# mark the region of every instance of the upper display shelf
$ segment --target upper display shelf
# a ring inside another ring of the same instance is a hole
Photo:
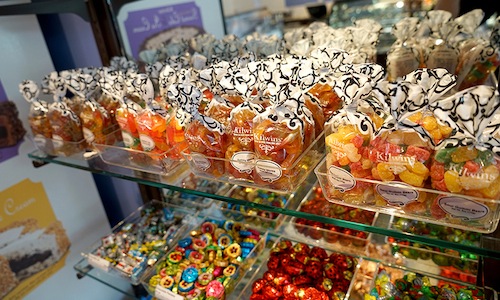
[[[393,238],[407,240],[420,244],[426,244],[434,247],[452,249],[462,252],[467,252],[489,257],[500,258],[500,241],[496,232],[490,235],[474,233],[474,242],[468,241],[462,237],[470,235],[462,230],[446,228],[442,226],[430,225],[425,230],[417,231],[419,222],[390,217],[381,213],[374,223],[364,224],[356,219],[348,218],[339,219],[334,218],[323,209],[307,209],[303,202],[298,210],[299,201],[305,198],[316,185],[316,176],[311,172],[305,180],[293,193],[295,205],[287,203],[283,206],[275,205],[270,202],[249,201],[235,194],[228,194],[226,190],[222,189],[217,192],[196,190],[181,180],[191,174],[187,164],[181,165],[174,174],[163,176],[108,164],[103,161],[100,156],[90,153],[88,159],[69,157],[51,156],[37,150],[28,155],[35,163],[52,163],[100,174],[124,179],[154,187],[168,189],[172,191],[219,200],[227,203],[226,207],[235,206],[244,206],[252,210],[260,210],[265,211],[272,215],[288,215],[300,220],[309,220],[313,222],[313,226],[324,223],[327,228],[337,226],[357,231],[367,232]],[[435,232],[449,232],[446,238],[438,236]]]

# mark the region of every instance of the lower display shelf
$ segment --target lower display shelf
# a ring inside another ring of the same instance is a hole
[[[39,164],[48,163],[53,163],[65,166],[108,176],[116,177],[143,184],[158,188],[166,189],[206,199],[218,200],[229,204],[244,207],[248,210],[255,211],[255,210],[264,211],[271,215],[286,215],[300,219],[304,219],[357,231],[393,237],[397,239],[406,240],[422,244],[472,253],[485,257],[500,258],[500,242],[497,232],[489,235],[480,234],[479,242],[473,244],[456,242],[444,239],[437,239],[432,236],[406,232],[390,226],[391,219],[380,213],[377,222],[369,223],[336,218],[335,216],[323,215],[315,211],[306,211],[296,210],[296,205],[286,205],[282,206],[264,202],[250,201],[227,193],[227,189],[218,191],[199,189],[194,186],[185,183],[182,179],[191,176],[188,168],[181,169],[169,176],[162,176],[107,164],[95,153],[88,153],[89,158],[85,160],[68,157],[62,157],[48,156],[38,150],[29,154],[30,159]],[[301,200],[316,186],[316,176],[311,173],[308,178],[292,193],[294,198]],[[279,217],[277,224],[283,222]],[[271,225],[275,226],[272,221]]]

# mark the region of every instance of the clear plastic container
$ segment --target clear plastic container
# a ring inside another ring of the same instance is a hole
[[[185,208],[153,200],[138,209],[114,227],[110,234],[98,241],[86,252],[82,253],[90,265],[111,275],[124,278],[134,285],[139,284],[142,276],[149,269],[169,251],[172,245],[191,228],[193,222],[196,218],[196,212]]]

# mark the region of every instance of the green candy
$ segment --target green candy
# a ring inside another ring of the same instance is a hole
[[[436,265],[441,266],[448,266],[450,265],[448,257],[443,255],[438,254],[434,254],[433,256],[432,254],[432,260]]]
[[[434,158],[435,158],[435,160],[441,163],[446,163],[451,162],[451,154],[457,149],[455,148],[444,148],[444,149],[437,151]]]

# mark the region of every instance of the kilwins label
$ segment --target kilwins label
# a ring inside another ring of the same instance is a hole
[[[341,192],[344,192],[353,189],[356,184],[356,181],[352,175],[348,171],[338,167],[334,166],[330,166],[328,169],[328,173],[327,177],[329,182],[333,187]]]
[[[376,189],[380,196],[385,199],[388,203],[392,205],[396,205],[402,207],[409,203],[417,200],[419,196],[419,192],[411,187],[410,185],[404,183],[398,182],[388,182],[392,185],[378,184],[376,185]]]
[[[247,151],[241,151],[233,154],[231,158],[231,164],[235,169],[241,173],[245,173],[250,174],[252,173],[254,167],[253,164],[255,158],[255,154],[253,152]]]
[[[465,221],[470,220],[475,220],[480,219],[486,216],[489,212],[489,208],[485,205],[472,200],[460,197],[454,196],[447,196],[439,199],[438,204],[445,212],[455,218],[461,219]]]
[[[263,180],[271,183],[281,178],[282,174],[282,170],[281,166],[277,163],[273,161],[267,160],[257,160],[256,162],[255,169],[257,173],[260,177]]]

